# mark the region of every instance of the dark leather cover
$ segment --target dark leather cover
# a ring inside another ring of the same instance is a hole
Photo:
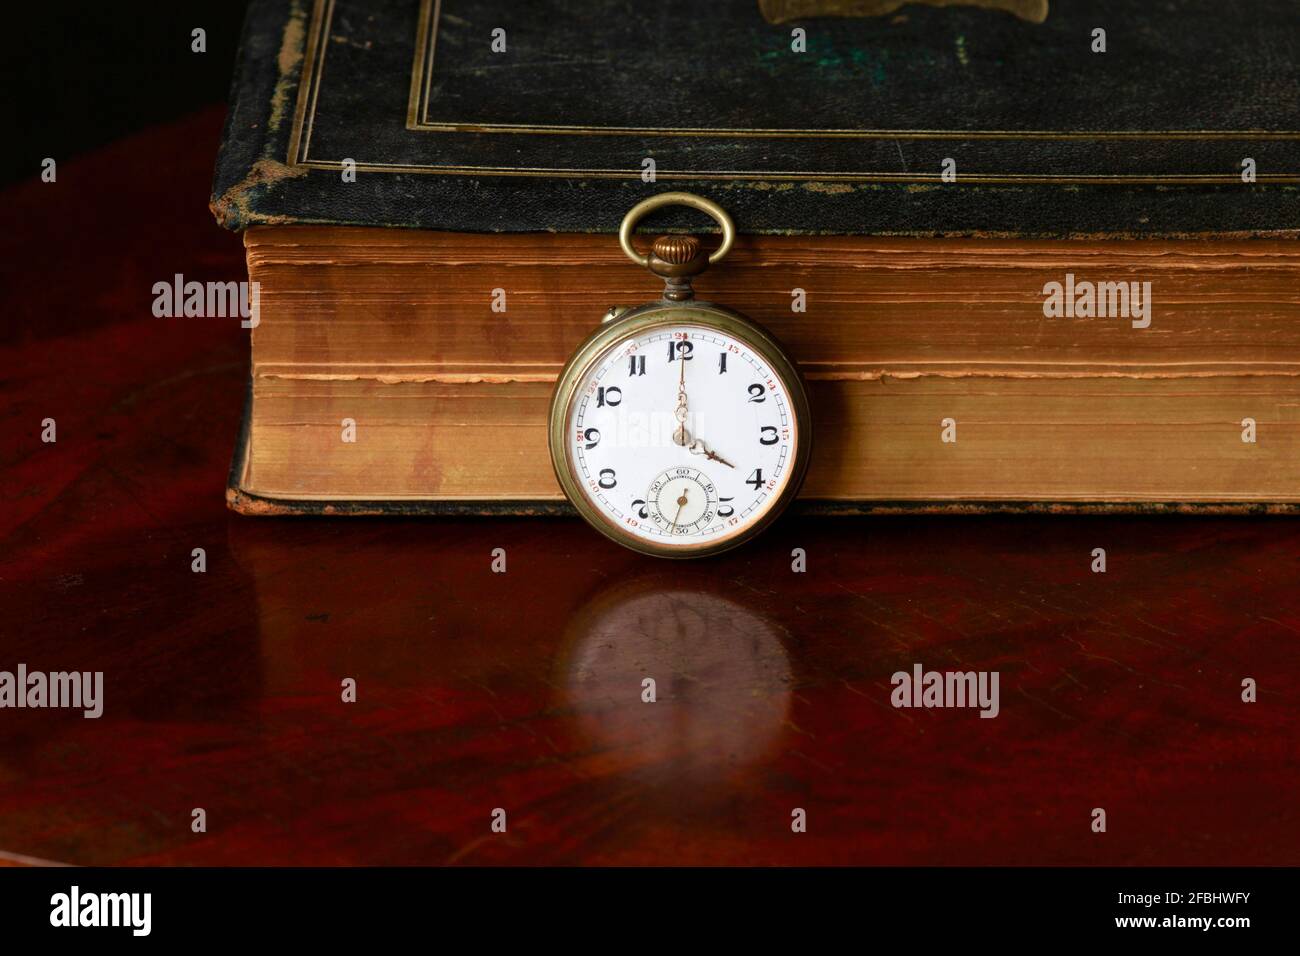
[[[652,193],[683,188],[719,200],[745,232],[910,235],[1100,236],[1298,235],[1300,209],[1300,5],[1293,0],[1054,0],[1042,25],[987,8],[910,6],[878,19],[817,18],[777,25],[764,21],[754,0],[254,0],[247,21],[211,203],[219,222],[234,230],[261,223],[330,223],[477,231],[615,231],[626,208]],[[957,183],[939,181],[944,158],[957,161]],[[791,52],[793,28],[807,30],[807,53]],[[670,228],[696,221],[670,212],[653,225]],[[1106,29],[1107,53],[1090,51],[1095,27]],[[1240,180],[1245,156],[1256,162],[1257,183]],[[642,161],[656,161],[657,182],[642,182]],[[358,163],[355,183],[342,182],[344,159]],[[490,49],[496,28],[505,30],[506,52]]]

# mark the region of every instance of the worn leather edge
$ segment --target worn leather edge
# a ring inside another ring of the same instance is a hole
[[[238,232],[253,223],[284,223],[300,221],[298,217],[261,209],[262,203],[281,181],[305,177],[308,169],[286,165],[287,146],[295,114],[310,11],[308,0],[255,0],[247,8],[230,88],[228,111],[216,162],[209,206],[219,225]]]
[[[1290,503],[1264,502],[1209,502],[1205,503],[1141,502],[1134,503],[1010,501],[1001,502],[889,501],[848,502],[804,499],[792,505],[788,514],[810,516],[969,515],[1020,514],[1081,515],[1225,515],[1229,516],[1286,515],[1300,514],[1300,506]],[[318,516],[459,517],[511,516],[530,517],[574,517],[578,513],[567,503],[536,501],[346,501],[292,500],[262,497],[231,487],[227,499],[230,509],[242,515],[259,517]]]
[[[343,225],[479,233],[616,233],[624,211],[647,197],[672,188],[697,193],[726,207],[740,233],[762,235],[860,235],[907,238],[1069,239],[1300,239],[1300,187],[1281,185],[1135,187],[1111,185],[1064,188],[1047,186],[852,184],[830,196],[813,188],[830,184],[682,180],[656,184],[619,180],[583,180],[579,191],[570,182],[506,177],[362,176],[346,190],[332,189],[337,172],[293,167],[265,158],[222,206],[217,220],[232,230],[260,224]],[[698,228],[698,221],[680,210],[659,212],[645,226],[665,232]],[[388,208],[395,189],[402,194],[402,218],[376,219],[375,210]]]

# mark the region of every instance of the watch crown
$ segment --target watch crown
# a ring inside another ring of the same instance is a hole
[[[681,265],[690,262],[699,255],[701,245],[699,240],[693,236],[687,235],[670,235],[657,238],[652,245],[652,253],[666,264]]]

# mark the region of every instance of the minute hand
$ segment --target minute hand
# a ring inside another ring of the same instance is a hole
[[[688,401],[685,383],[685,357],[683,353],[680,363],[680,372],[677,404],[674,415],[679,424],[673,436],[675,443],[685,446],[690,440],[690,436],[686,426],[686,422],[689,416]]]

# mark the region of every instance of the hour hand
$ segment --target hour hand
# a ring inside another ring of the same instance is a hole
[[[694,439],[686,449],[694,454],[703,455],[709,460],[716,461],[734,469],[734,465],[712,450],[700,439]]]

